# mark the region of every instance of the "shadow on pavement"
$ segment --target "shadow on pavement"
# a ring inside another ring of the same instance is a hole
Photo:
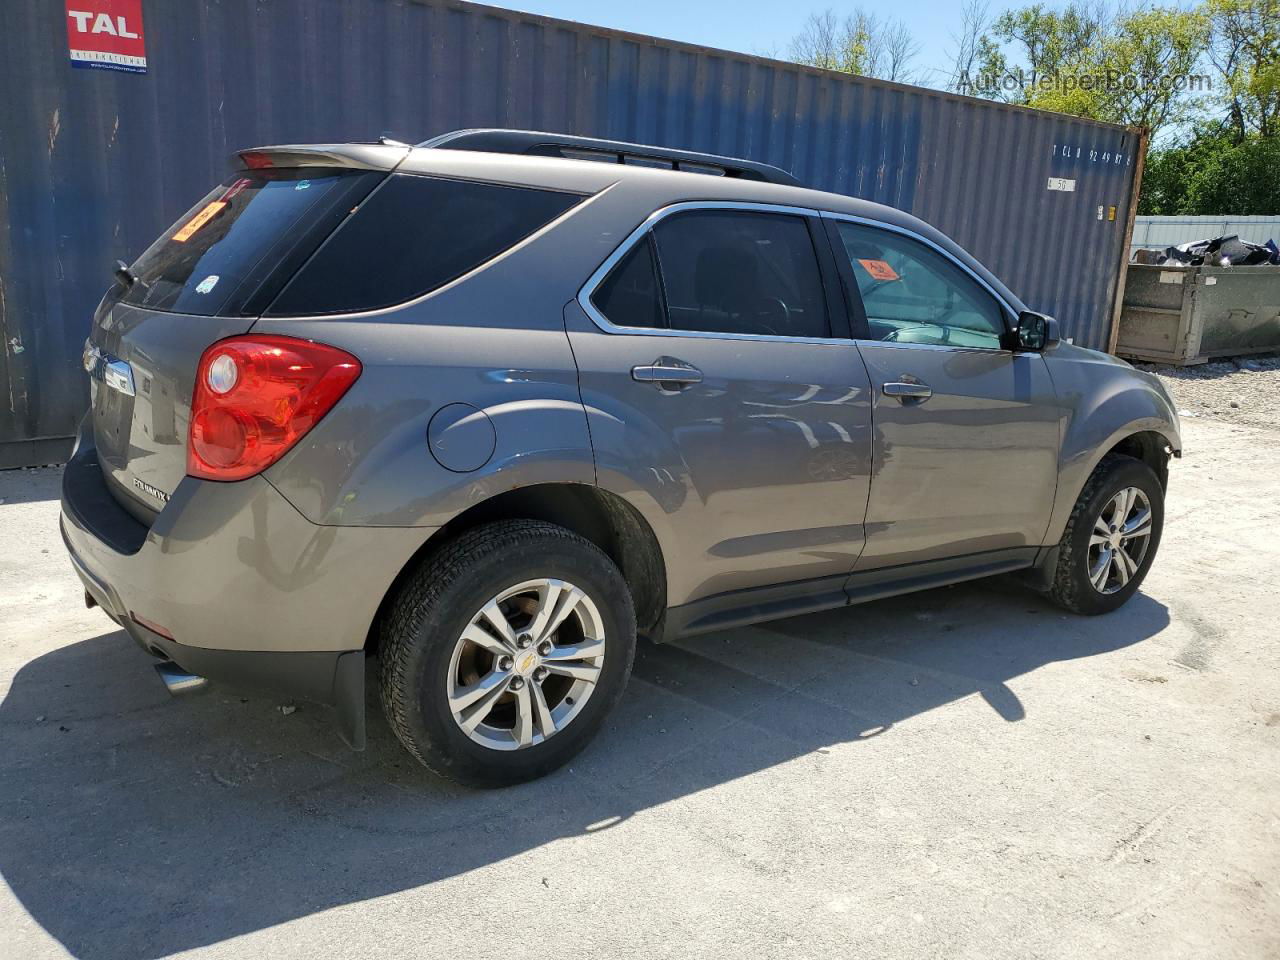
[[[506,859],[551,841],[606,827],[650,807],[838,744],[892,734],[896,723],[975,693],[1007,722],[1057,709],[1053,702],[1023,704],[1005,683],[1049,663],[1104,654],[1154,636],[1169,622],[1165,607],[1140,594],[1118,613],[1095,619],[1067,617],[1015,585],[995,580],[703,637],[674,647],[642,646],[629,692],[606,730],[569,769],[520,788],[477,793],[439,781],[404,755],[370,699],[370,749],[357,755],[340,746],[322,710],[305,705],[286,716],[270,701],[221,690],[180,702],[171,702],[153,677],[148,658],[119,630],[61,648],[21,667],[0,708],[0,873],[35,921],[77,957],[95,959],[155,957],[207,945],[331,908],[419,886]]]

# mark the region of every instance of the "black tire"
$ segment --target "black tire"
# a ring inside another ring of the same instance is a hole
[[[600,548],[564,528],[540,521],[513,520],[490,523],[467,531],[432,554],[401,587],[384,622],[380,639],[380,692],[386,718],[404,747],[430,770],[446,778],[472,786],[502,786],[537,778],[563,765],[585,747],[620,698],[631,671],[635,650],[635,617],[631,595],[617,567]],[[603,621],[607,647],[595,688],[572,721],[541,742],[513,750],[491,749],[470,739],[454,720],[445,692],[453,650],[464,629],[482,606],[508,587],[545,576],[566,580],[581,588],[592,599]]]
[[[1047,595],[1057,604],[1077,614],[1096,615],[1108,613],[1122,606],[1139,589],[1158,551],[1164,516],[1164,490],[1154,471],[1145,463],[1134,458],[1118,454],[1108,454],[1094,470],[1077,500],[1059,544],[1056,565]],[[1095,521],[1116,494],[1129,487],[1136,487],[1146,495],[1151,507],[1151,530],[1145,555],[1128,582],[1114,593],[1106,594],[1095,588],[1089,577],[1089,544]]]

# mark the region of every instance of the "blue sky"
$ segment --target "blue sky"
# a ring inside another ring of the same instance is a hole
[[[602,3],[597,0],[486,0],[493,5],[676,40],[749,53],[785,56],[790,39],[800,30],[809,13],[830,8],[841,15],[854,9],[857,4],[832,2],[794,3],[760,0],[647,0],[625,3]],[[953,47],[952,34],[960,28],[958,0],[917,0],[896,7],[867,2],[861,5],[870,13],[895,16],[906,24],[923,47],[913,66],[916,70],[947,69]],[[1000,3],[992,3],[992,10],[1004,8]]]

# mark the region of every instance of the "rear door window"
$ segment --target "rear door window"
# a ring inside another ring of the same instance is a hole
[[[419,297],[488,262],[581,201],[579,194],[395,173],[361,205],[359,209],[315,254],[269,308],[268,315],[287,316],[353,312],[389,307]]]
[[[155,243],[133,264],[132,271],[138,279],[121,299],[136,306],[176,313],[212,316],[237,315],[268,278],[285,266],[301,245],[308,254],[338,222],[329,215],[337,206],[360,200],[383,174],[318,168],[240,171],[206,196]]]
[[[659,281],[654,258],[652,234],[646,234],[644,238],[632,246],[591,295],[591,302],[613,324],[621,327],[658,328],[666,326]]]
[[[826,338],[830,333],[825,294],[816,253],[806,221],[800,216],[728,210],[708,210],[674,214],[658,223],[653,232],[665,291],[669,326],[675,330],[773,336]]]

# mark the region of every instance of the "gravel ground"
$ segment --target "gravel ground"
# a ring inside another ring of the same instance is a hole
[[[1137,368],[1157,374],[1169,390],[1178,406],[1181,418],[1210,417],[1241,424],[1280,427],[1280,354],[1222,360],[1190,367],[1135,363]]]
[[[208,960],[316,958],[779,958],[1262,960],[1280,957],[1280,600],[1280,431],[1201,417],[1184,422],[1185,458],[1173,463],[1164,542],[1144,589],[1114,615],[1073,618],[1008,580],[984,581],[642,649],[628,693],[601,737],[569,768],[518,789],[476,792],[439,782],[406,758],[374,705],[366,753],[345,750],[322,710],[303,703],[286,715],[272,699],[220,688],[187,700],[169,700],[142,652],[98,610],[86,610],[58,533],[57,470],[0,472],[0,946],[3,960],[146,960],[178,954]]]

